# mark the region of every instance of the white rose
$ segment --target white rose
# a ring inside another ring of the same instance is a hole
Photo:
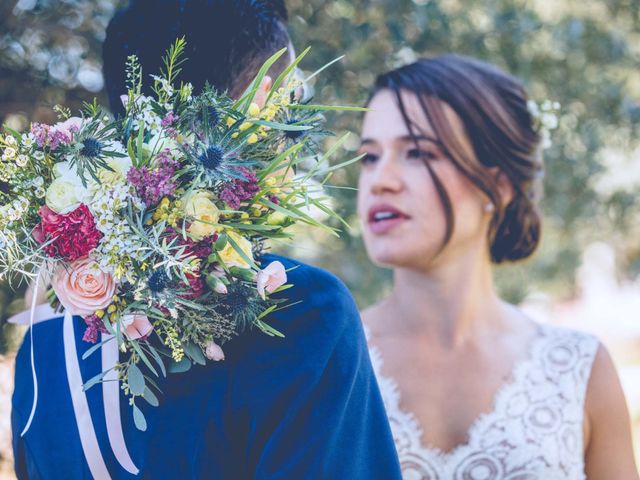
[[[112,184],[126,182],[127,174],[132,165],[131,157],[127,156],[125,157],[112,157],[105,159],[105,163],[113,170],[111,171],[103,168],[98,171],[98,177],[102,183]]]
[[[82,186],[77,184],[72,177],[61,177],[53,180],[47,189],[45,196],[45,202],[50,209],[59,214],[66,214],[72,211],[76,208],[88,198],[88,190]]]
[[[69,161],[63,161],[55,164],[53,168],[53,174],[54,178],[64,178],[77,184],[82,184],[79,176],[75,168],[76,167],[72,167]]]

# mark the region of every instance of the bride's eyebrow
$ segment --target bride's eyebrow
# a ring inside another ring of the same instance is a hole
[[[376,145],[377,143],[375,140],[367,138],[361,140],[360,145],[361,147],[367,145]]]
[[[437,138],[421,134],[415,136],[407,135],[399,137],[398,141],[405,143],[417,141],[426,141],[434,144],[439,147],[443,144]]]

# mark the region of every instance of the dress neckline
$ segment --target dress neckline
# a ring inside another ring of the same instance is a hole
[[[423,442],[424,431],[415,414],[411,411],[401,406],[401,394],[398,383],[392,377],[383,375],[381,371],[384,361],[380,350],[374,345],[370,345],[369,349],[372,354],[375,372],[380,383],[386,383],[388,389],[392,391],[391,404],[387,406],[393,413],[405,418],[413,438],[417,439],[418,447],[425,456],[446,463],[451,459],[457,457],[462,452],[475,448],[480,438],[484,426],[493,422],[495,417],[499,415],[501,399],[509,396],[511,392],[519,388],[530,368],[534,366],[538,359],[538,353],[547,336],[547,331],[542,324],[534,322],[536,329],[534,336],[529,342],[527,348],[527,354],[521,359],[515,362],[510,372],[509,379],[502,383],[493,395],[490,409],[479,414],[466,430],[466,440],[448,450]],[[365,326],[365,332],[369,338],[369,331]]]

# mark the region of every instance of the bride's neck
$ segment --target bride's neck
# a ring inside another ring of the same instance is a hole
[[[426,270],[400,268],[394,269],[394,289],[387,301],[389,309],[396,317],[390,325],[398,335],[406,335],[427,337],[447,348],[452,348],[463,343],[480,328],[500,321],[503,304],[495,293],[489,259],[482,255],[471,253],[457,256],[455,261],[450,258]]]

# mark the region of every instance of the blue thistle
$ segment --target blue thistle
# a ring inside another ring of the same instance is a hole
[[[201,154],[198,158],[201,163],[205,169],[210,170],[216,170],[220,166],[223,161],[224,157],[224,150],[220,146],[216,145],[211,145],[206,148],[205,152]]]
[[[211,127],[213,128],[217,126],[220,120],[220,116],[219,113],[215,107],[210,106],[207,110],[208,121]]]
[[[284,133],[285,137],[293,141],[297,140],[304,136],[305,132],[304,130],[285,130]],[[290,125],[298,123],[301,119],[294,118],[287,121],[286,124]]]
[[[82,142],[83,146],[80,152],[81,155],[88,158],[95,158],[99,157],[102,151],[103,144],[95,138],[89,137]]]
[[[155,271],[149,276],[148,281],[148,285],[150,290],[155,293],[158,293],[164,290],[169,284],[169,279],[164,270],[160,269]]]

